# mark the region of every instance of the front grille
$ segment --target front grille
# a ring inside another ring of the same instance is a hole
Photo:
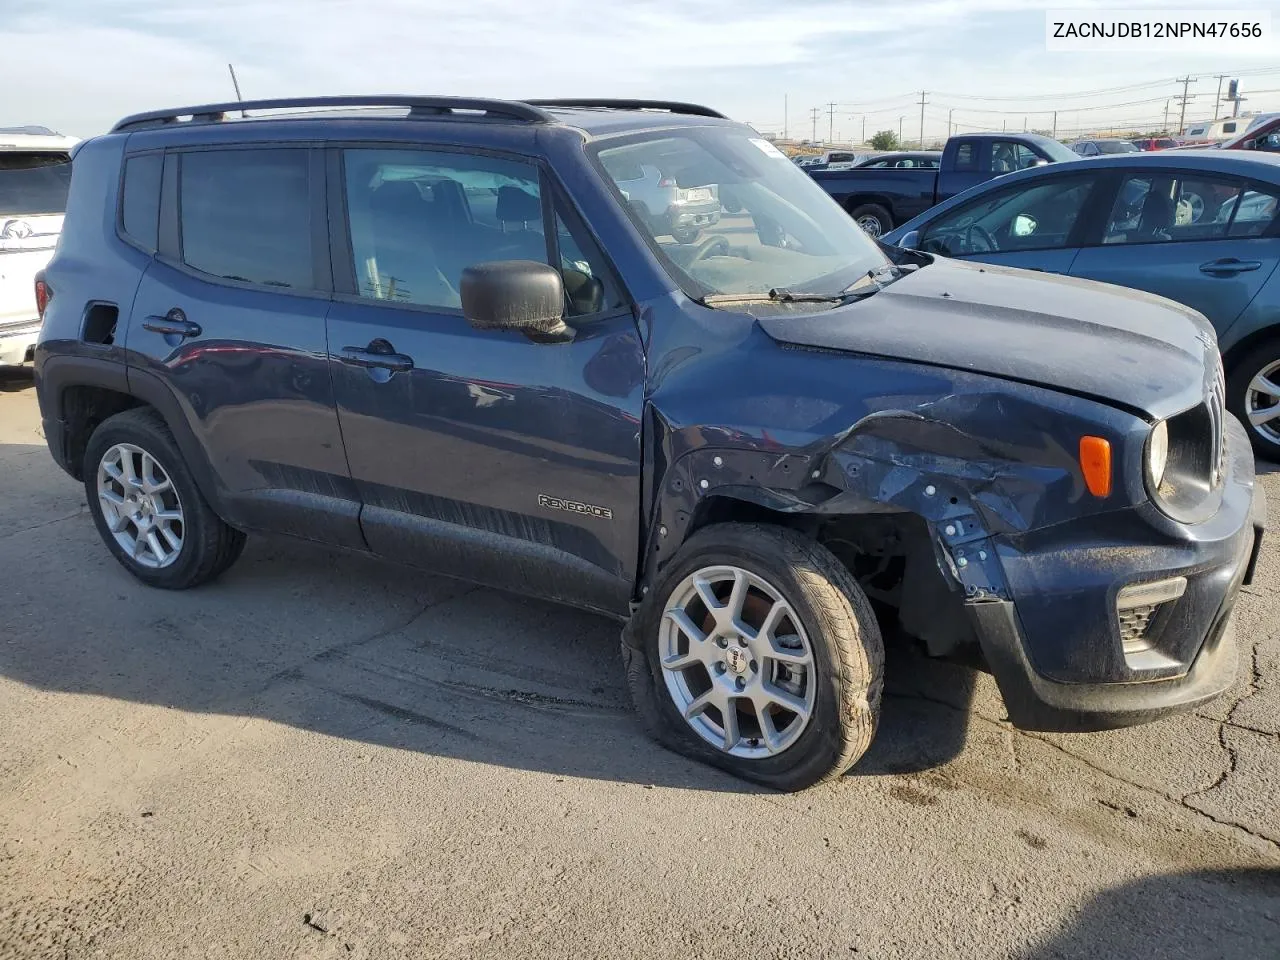
[[[1185,577],[1178,576],[1159,581],[1127,585],[1118,592],[1116,603],[1116,612],[1123,653],[1131,669],[1148,669],[1160,665],[1161,655],[1153,649],[1159,636],[1153,638],[1148,635],[1159,609],[1183,597],[1187,584]]]
[[[1220,358],[1216,365],[1214,376],[1206,403],[1210,425],[1212,484],[1215,488],[1223,481],[1226,469],[1225,419],[1225,376]]]

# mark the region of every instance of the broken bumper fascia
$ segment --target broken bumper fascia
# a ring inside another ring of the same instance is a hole
[[[1182,551],[1182,566],[1156,570],[1137,566],[1137,560],[1151,556],[1150,545],[1133,545],[1134,578],[1148,582],[1180,574],[1188,577],[1187,593],[1180,600],[1189,610],[1172,609],[1163,621],[1165,647],[1187,651],[1184,662],[1159,672],[1136,671],[1125,666],[1119,637],[1111,616],[1088,623],[1092,649],[1071,651],[1090,677],[1080,682],[1046,675],[1031,658],[1035,651],[1055,642],[1047,636],[1029,637],[1020,608],[1036,606],[1038,598],[1013,591],[1011,599],[986,599],[965,605],[988,667],[997,680],[1011,722],[1021,729],[1064,732],[1100,730],[1142,723],[1191,709],[1228,691],[1235,679],[1238,658],[1232,614],[1241,585],[1252,581],[1266,520],[1265,497],[1248,470],[1247,490],[1235,489],[1237,496],[1247,492],[1247,511],[1231,534]],[[1116,590],[1113,586],[1100,597],[1095,609],[1114,609]],[[1052,568],[1040,567],[1040,575],[1052,578]],[[1246,479],[1236,475],[1231,482],[1242,485]],[[1091,605],[1082,601],[1082,617]]]

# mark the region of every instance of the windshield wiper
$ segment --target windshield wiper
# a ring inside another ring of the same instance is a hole
[[[819,294],[793,291],[785,287],[773,288],[766,292],[708,294],[696,301],[707,306],[730,303],[772,302],[777,303],[826,303],[842,305],[858,301],[873,295],[909,271],[890,265],[876,270],[869,271],[838,294]]]

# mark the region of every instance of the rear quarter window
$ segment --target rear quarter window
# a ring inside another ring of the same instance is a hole
[[[155,153],[132,157],[126,160],[121,209],[122,229],[129,239],[150,252],[154,252],[157,248],[163,154]]]

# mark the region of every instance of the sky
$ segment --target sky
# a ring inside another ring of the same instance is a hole
[[[1055,108],[1059,137],[1081,128],[1125,122],[1161,125],[1166,103],[1182,91],[1174,78],[1192,75],[1187,121],[1212,115],[1219,73],[1240,79],[1246,110],[1280,110],[1280,48],[1273,55],[1047,52],[1044,9],[1117,6],[1095,0],[1051,3],[1031,0],[453,0],[0,0],[0,126],[33,122],[76,136],[93,136],[130,112],[235,99],[226,64],[233,63],[245,98],[352,93],[406,93],[506,97],[639,97],[703,102],[764,132],[850,140],[885,128],[920,137],[920,90],[925,90],[925,139],[941,138],[952,129],[1050,129]],[[1125,0],[1123,7],[1173,12],[1183,5],[1176,0]],[[1280,31],[1280,6],[1231,0],[1230,7],[1269,10]],[[1213,11],[1221,4],[1200,1],[1198,10]],[[813,106],[822,109],[816,125],[809,117]],[[1169,105],[1176,125],[1177,99]]]

